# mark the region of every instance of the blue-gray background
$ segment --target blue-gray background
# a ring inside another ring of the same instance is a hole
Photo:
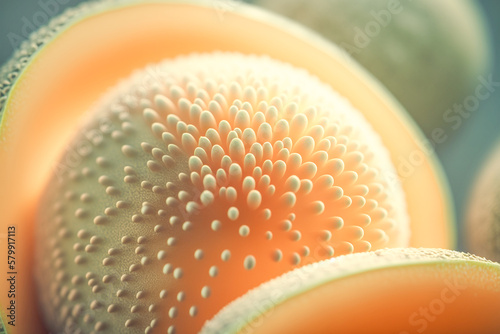
[[[458,134],[445,144],[436,148],[438,154],[449,180],[454,198],[457,215],[461,223],[469,189],[477,171],[483,161],[494,144],[500,140],[500,89],[497,89],[492,97],[481,103],[480,109],[464,122]],[[49,16],[56,15],[69,6],[74,6],[84,0],[0,0],[0,64],[7,60],[13,51],[14,46],[27,32],[48,22]],[[500,0],[477,0],[484,9],[487,18],[495,54],[495,60],[494,81],[500,82]]]

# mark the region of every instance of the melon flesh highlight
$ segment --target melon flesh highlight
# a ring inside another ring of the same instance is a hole
[[[36,320],[37,311],[33,302],[32,257],[34,209],[47,178],[53,172],[55,159],[67,145],[67,141],[80,121],[81,115],[110,87],[133,70],[162,59],[184,53],[220,50],[269,55],[310,71],[351,101],[365,116],[382,138],[394,164],[420,148],[419,143],[423,138],[401,109],[386,92],[359,67],[345,60],[338,50],[292,23],[242,4],[233,11],[224,12],[223,21],[211,1],[131,1],[106,1],[84,5],[58,18],[55,25],[62,24],[62,28],[53,34],[40,33],[40,37],[33,37],[40,49],[33,53],[29,44],[1,71],[11,82],[7,95],[1,96],[0,159],[0,183],[2,187],[0,207],[2,229],[6,230],[7,225],[18,225],[16,237],[24,242],[17,245],[18,296],[18,317],[34,321],[20,323],[12,333],[39,332]],[[452,247],[454,239],[449,198],[439,167],[433,157],[429,156],[410,176],[405,177],[403,185],[413,226],[411,245]],[[6,262],[0,262],[0,269],[7,273]],[[0,281],[0,290],[7,290],[6,282]],[[9,302],[5,294],[0,299],[2,305]]]
[[[296,334],[305,333],[325,334],[334,333],[455,333],[499,333],[500,321],[497,313],[500,306],[500,264],[467,254],[436,249],[411,249],[388,249],[374,252],[348,255],[314,264],[293,271],[260,286],[227,306],[202,329],[201,334],[224,333],[244,333],[261,334],[284,333]]]
[[[299,266],[335,256],[389,247],[407,246],[409,242],[408,217],[401,184],[388,181],[385,173],[394,170],[387,151],[365,119],[343,98],[305,71],[265,57],[217,53],[180,57],[140,71],[110,94],[107,101],[89,114],[90,119],[70,143],[44,193],[37,222],[35,273],[42,307],[48,327],[55,332],[79,328],[85,331],[148,333],[157,328],[158,332],[194,333],[201,329],[203,323],[229,302],[262,283]],[[65,163],[78,151],[82,158],[71,167]]]

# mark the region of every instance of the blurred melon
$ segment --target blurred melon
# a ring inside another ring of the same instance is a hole
[[[464,235],[468,250],[477,254],[491,259],[496,261],[500,261],[500,141],[494,148],[475,178],[474,184],[471,192],[469,198],[465,220]]]
[[[418,1],[374,0],[255,0],[251,2],[290,18],[318,32],[326,38],[336,43],[380,80],[405,107],[429,138],[441,138],[442,128],[445,133],[452,133],[449,129],[459,115],[453,104],[461,104],[469,94],[476,94],[475,88],[483,83],[478,77],[486,75],[491,66],[491,58],[488,33],[485,26],[485,18],[476,2],[468,0],[422,0]]]

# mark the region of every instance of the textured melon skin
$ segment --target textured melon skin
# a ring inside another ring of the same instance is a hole
[[[78,328],[84,332],[95,330],[112,333],[195,332],[224,305],[265,281],[304,264],[339,255],[389,247],[409,246],[409,227],[402,185],[386,180],[384,172],[394,170],[388,152],[367,122],[347,101],[304,71],[265,57],[253,57],[236,54],[216,53],[180,57],[140,71],[111,94],[106,102],[88,115],[91,119],[70,143],[71,149],[62,156],[55,173],[42,196],[37,222],[35,267],[41,306],[50,329],[56,332]],[[67,164],[80,151],[81,158],[74,165]]]
[[[267,282],[226,306],[218,315],[204,325],[201,334],[226,333],[299,333],[310,332],[323,334],[332,333],[359,333],[363,332],[386,333],[412,333],[416,332],[437,333],[498,333],[500,325],[496,311],[500,303],[500,264],[473,255],[440,249],[407,249],[388,249],[372,252],[347,255],[300,268]]]
[[[486,257],[495,261],[500,261],[500,144],[497,144],[492,151],[477,175],[469,198],[466,213],[464,232],[468,250],[482,256]]]
[[[453,113],[449,113],[445,120],[445,113],[457,103],[461,103],[480,83],[478,77],[486,74],[491,67],[491,53],[484,17],[475,2],[467,0],[455,0],[435,1],[431,0],[413,1],[368,0],[357,1],[343,0],[255,0],[250,2],[276,12],[304,24],[337,44],[358,61],[385,85],[404,106],[428,136],[432,138],[434,129],[441,128],[450,133]]]
[[[2,99],[0,138],[0,181],[2,185],[0,207],[2,229],[11,223],[18,226],[18,239],[24,242],[18,245],[19,318],[32,320],[19,323],[12,333],[35,333],[43,331],[38,323],[36,304],[32,302],[34,294],[32,265],[34,209],[57,155],[65,148],[65,142],[79,122],[81,114],[95,102],[105,90],[135,69],[164,58],[197,51],[204,52],[219,50],[266,54],[309,70],[347,97],[362,111],[374,108],[377,112],[365,115],[377,132],[383,134],[382,140],[389,149],[394,164],[412,152],[421,150],[419,145],[423,137],[393,98],[356,64],[345,62],[339,51],[316,36],[289,22],[272,15],[244,5],[223,13],[222,21],[211,1],[113,1],[94,2],[87,8],[85,4],[68,11],[48,26],[55,27],[53,32],[42,29],[31,37],[36,47],[27,42],[1,72],[8,82],[2,81]],[[411,239],[412,245],[451,247],[454,243],[453,216],[447,188],[439,166],[433,156],[426,156],[422,164],[409,176],[405,176],[403,184],[414,229]],[[2,305],[9,302],[6,295],[1,295]],[[144,39],[144,32],[153,34],[154,38]],[[6,262],[1,262],[0,267],[6,272]],[[149,50],[141,54],[139,46]],[[198,33],[201,24],[205,35]],[[1,281],[0,287],[3,291],[6,283]],[[26,133],[35,140],[26,140]],[[32,89],[38,81],[44,83]],[[108,71],[102,71],[102,66],[107,66]],[[11,75],[12,68],[18,75]],[[421,193],[426,193],[423,202]],[[242,40],[241,35],[250,36]],[[179,38],[179,32],[186,33]],[[188,39],[195,42],[184,43]],[[289,49],[297,50],[290,54]]]

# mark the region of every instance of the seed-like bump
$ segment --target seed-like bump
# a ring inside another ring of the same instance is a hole
[[[198,313],[198,308],[195,306],[191,306],[189,310],[189,313],[191,317],[195,317]]]
[[[129,145],[123,145],[121,149],[124,155],[130,158],[134,157],[136,156],[138,152],[136,149]]]
[[[282,251],[279,249],[278,249],[274,251],[273,256],[274,261],[278,262],[281,261],[281,260],[283,256]]]
[[[245,237],[249,235],[250,233],[250,228],[246,225],[242,225],[239,230],[239,234],[243,237]]]
[[[172,264],[168,263],[164,265],[163,269],[163,273],[165,274],[169,274],[173,272],[173,268]]]
[[[199,249],[197,249],[194,254],[195,259],[200,260],[202,260],[204,256],[204,254],[203,250]]]
[[[228,250],[224,250],[221,254],[221,258],[222,260],[227,262],[228,261],[229,261],[231,256],[231,252]]]
[[[210,267],[209,271],[209,275],[212,277],[216,277],[217,276],[219,271],[217,267],[215,266],[211,266],[213,267]]]
[[[178,311],[176,307],[171,307],[169,310],[168,314],[170,318],[174,318],[177,317],[178,313]]]
[[[180,268],[175,268],[173,272],[173,275],[175,279],[181,279],[183,276],[183,270]]]
[[[184,291],[182,291],[178,293],[177,296],[177,301],[181,302],[185,300],[186,294]]]
[[[209,298],[211,294],[211,290],[210,287],[206,286],[204,286],[201,290],[201,296],[204,298]]]
[[[220,221],[218,220],[214,220],[213,222],[212,220],[211,227],[213,231],[217,231],[220,230],[220,229],[222,225]]]
[[[160,250],[157,254],[157,256],[158,260],[162,260],[166,258],[167,254],[164,250]]]
[[[134,272],[138,271],[141,267],[141,265],[139,264],[132,264],[129,268],[129,272]]]
[[[85,258],[83,256],[79,255],[77,255],[74,259],[75,264],[79,264],[80,265],[84,263],[85,262]]]
[[[234,220],[238,219],[239,215],[239,211],[236,207],[232,207],[228,209],[227,215],[229,219],[234,221]]]
[[[83,209],[84,208],[80,208],[75,211],[75,217],[80,218],[85,218],[88,214],[87,210]]]
[[[125,322],[125,327],[129,328],[134,326],[135,323],[133,319],[127,319]]]
[[[102,306],[102,305],[99,301],[95,300],[91,302],[90,305],[90,309],[94,310]]]
[[[171,237],[167,239],[167,245],[169,246],[173,246],[177,243],[177,239],[173,237]]]
[[[246,257],[244,261],[244,265],[245,269],[250,270],[254,268],[256,264],[256,260],[254,256],[250,255]]]
[[[108,306],[107,311],[109,313],[113,313],[118,311],[118,306],[116,304],[112,304]]]

